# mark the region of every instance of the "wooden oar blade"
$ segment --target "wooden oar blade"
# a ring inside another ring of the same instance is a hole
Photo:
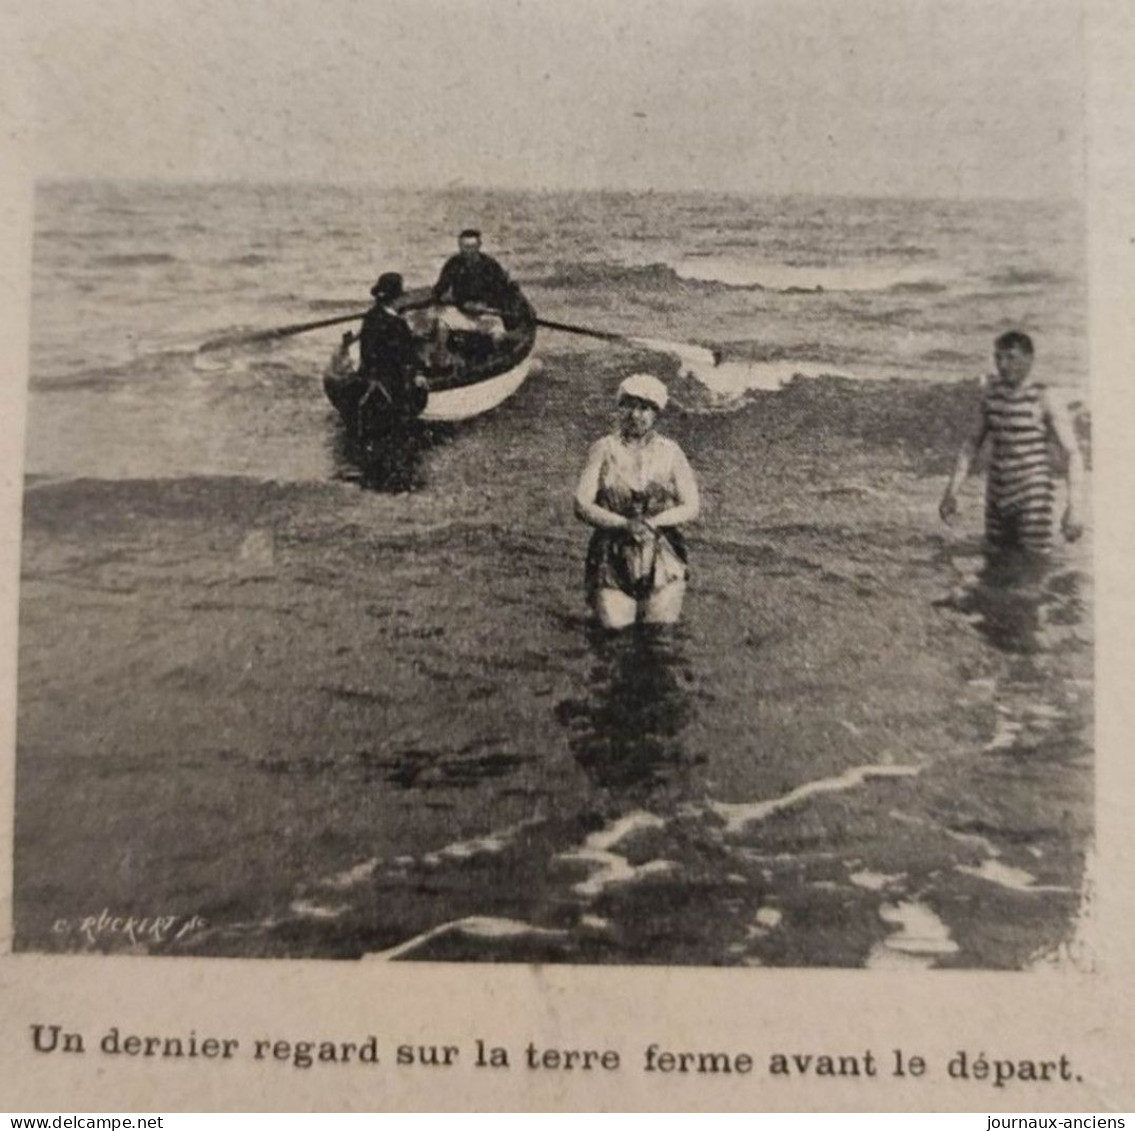
[[[537,325],[546,328],[605,341],[629,341],[625,336],[614,332],[601,330],[542,318],[535,319]]]
[[[719,354],[708,348],[694,344],[649,338],[632,337],[627,340],[645,349],[676,356],[685,368],[696,374],[700,369],[712,369],[719,363]]]
[[[628,343],[650,351],[668,354],[678,357],[684,368],[696,376],[703,370],[715,368],[721,358],[716,351],[696,344],[629,335],[545,319],[537,318],[537,324],[546,328],[603,340]]]

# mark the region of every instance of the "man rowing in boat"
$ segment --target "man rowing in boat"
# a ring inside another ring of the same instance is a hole
[[[433,301],[445,307],[438,315],[438,347],[445,350],[450,330],[487,336],[494,344],[500,342],[509,331],[522,323],[531,310],[519,288],[495,259],[481,250],[481,232],[468,227],[459,234],[458,253],[447,260],[432,290]]]

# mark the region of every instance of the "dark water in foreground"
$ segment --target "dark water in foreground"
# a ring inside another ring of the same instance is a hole
[[[779,965],[1015,967],[1087,959],[1082,942],[1092,821],[1090,551],[1061,552],[1042,570],[990,570],[979,553],[980,491],[969,488],[958,528],[937,522],[936,499],[974,405],[988,334],[1010,317],[1036,330],[1070,400],[1083,400],[1077,260],[1063,213],[997,215],[998,206],[783,202],[775,206],[675,197],[664,229],[656,202],[618,196],[574,211],[556,197],[414,201],[436,243],[472,206],[496,210],[501,248],[547,316],[713,342],[746,363],[713,389],[674,379],[677,406],[664,427],[688,451],[705,495],[704,519],[690,531],[694,575],[683,624],[674,633],[597,635],[582,609],[583,528],[572,519],[569,496],[588,444],[610,426],[610,396],[622,375],[669,360],[547,336],[538,347],[545,369],[497,413],[435,439],[408,494],[367,493],[345,477],[338,426],[316,391],[318,369],[333,341],[307,339],[199,367],[180,339],[346,302],[400,246],[359,253],[350,201],[276,192],[225,199],[201,190],[122,190],[114,197],[47,194],[41,209],[22,600],[16,863],[16,942],[21,949],[199,954]],[[820,271],[827,289],[807,295],[750,286],[739,271]],[[301,219],[333,205],[346,235],[316,241]],[[65,288],[77,288],[79,332],[48,317]],[[174,918],[168,933],[122,928],[126,916]],[[856,374],[776,383],[781,368]],[[238,215],[257,250],[217,234]],[[393,232],[399,203],[367,230]]]

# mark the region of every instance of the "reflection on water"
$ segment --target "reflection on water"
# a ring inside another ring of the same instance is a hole
[[[1027,655],[1050,651],[1059,643],[1057,626],[1075,626],[1082,622],[1085,605],[1081,591],[1084,576],[1072,568],[1060,570],[1056,561],[1043,556],[1021,552],[1005,552],[986,556],[975,571],[972,559],[956,559],[951,562],[959,582],[951,595],[936,603],[941,607],[952,608],[968,616],[978,631],[999,651],[1010,654]]]
[[[690,765],[682,737],[692,715],[687,685],[692,677],[685,655],[685,641],[680,629],[639,625],[626,632],[612,633],[588,626],[593,655],[588,696],[565,700],[557,708],[558,719],[568,730],[573,754],[592,780],[601,787],[613,789],[652,785],[672,778]]]
[[[328,448],[335,478],[360,483],[363,487],[381,492],[398,493],[418,489],[424,485],[423,457],[428,449],[440,439],[433,428],[412,421],[401,427],[383,429],[376,435],[364,437],[337,418],[328,434]]]

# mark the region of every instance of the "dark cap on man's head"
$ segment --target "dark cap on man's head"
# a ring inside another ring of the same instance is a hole
[[[459,233],[459,239],[475,239],[479,240],[482,238],[482,234],[480,230],[476,228],[466,228]]]
[[[370,294],[377,298],[396,298],[401,296],[403,292],[403,276],[396,272],[387,272],[380,275],[376,283],[371,289]]]

